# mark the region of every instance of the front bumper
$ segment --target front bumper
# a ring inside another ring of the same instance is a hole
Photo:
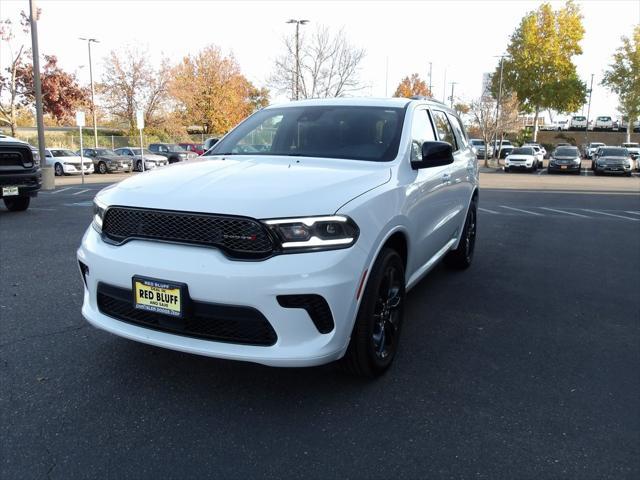
[[[568,164],[559,164],[549,163],[548,168],[549,171],[567,172],[571,172],[580,171],[581,169],[581,164],[572,163]]]
[[[18,196],[37,196],[37,192],[40,190],[42,183],[42,174],[40,168],[38,168],[27,173],[4,173],[0,174],[0,198],[3,196],[2,187],[14,186],[18,186]]]
[[[302,367],[323,364],[339,359],[347,348],[357,309],[356,293],[365,267],[367,255],[357,244],[348,249],[276,256],[263,261],[240,261],[227,259],[218,249],[135,240],[119,246],[104,243],[92,226],[88,228],[77,254],[79,261],[88,266],[82,311],[83,316],[95,326],[120,336],[148,344],[190,353],[220,358],[254,362],[272,366]],[[160,331],[123,322],[102,313],[98,308],[97,289],[99,282],[121,288],[131,289],[133,276],[142,276],[186,284],[191,299],[200,302],[256,308],[265,317],[276,332],[277,339],[272,346],[257,346],[206,340]],[[282,308],[276,297],[280,295],[302,295],[307,294],[321,295],[329,305],[335,326],[329,333],[320,333],[304,308]]]
[[[111,163],[112,164],[107,164],[107,171],[110,173],[124,172],[128,172],[132,169],[130,164],[124,164],[120,165]]]
[[[82,174],[82,172],[79,165],[67,164],[63,164],[63,170],[65,174]],[[84,174],[90,174],[94,172],[94,167],[93,163],[88,163],[84,165]]]
[[[527,170],[532,168],[533,164],[532,162],[528,162],[516,163],[510,162],[505,164],[505,168],[510,170],[515,169]]]
[[[604,165],[600,165],[596,164],[595,171],[599,173],[623,174],[628,174],[632,172],[631,166],[620,166]]]

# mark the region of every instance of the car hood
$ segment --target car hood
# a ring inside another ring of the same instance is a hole
[[[99,195],[99,200],[108,205],[121,205],[161,209],[239,215],[261,219],[266,218],[307,216],[332,214],[349,201],[367,191],[388,182],[392,176],[388,165],[373,162],[297,157],[239,156],[234,158],[206,157],[174,164],[169,167],[137,175],[121,182],[112,188],[105,189]]]
[[[619,163],[624,161],[628,159],[628,157],[624,156],[606,156],[602,155],[598,157],[598,160],[601,160],[607,162],[614,162]]]
[[[53,157],[52,160],[59,162],[75,163],[80,164],[81,160],[81,156],[70,156],[66,157]],[[83,157],[83,159],[85,163],[90,162],[93,160],[89,157]]]
[[[167,159],[166,157],[158,154],[145,154],[144,157],[145,161],[166,161]],[[139,159],[140,157],[141,156],[137,155],[133,158]]]
[[[576,155],[563,155],[561,156],[554,156],[554,159],[557,160],[574,160],[579,157]]]
[[[99,160],[110,161],[131,162],[131,157],[127,156],[123,156],[117,155],[119,156],[109,155],[100,155],[95,158]]]

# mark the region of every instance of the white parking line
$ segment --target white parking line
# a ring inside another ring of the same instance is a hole
[[[529,211],[527,210],[501,205],[499,206],[502,208],[508,209],[510,210],[517,211],[525,213],[532,215],[539,216],[544,216],[543,214]]]
[[[625,211],[625,213],[627,213],[635,215],[640,215],[640,212],[636,211]]]
[[[67,187],[59,190],[56,190],[49,193],[51,194],[57,194],[71,189],[74,187]]]
[[[78,195],[88,191],[90,191],[90,189],[85,189],[81,190],[72,194],[73,195]]]
[[[494,214],[498,214],[500,213],[493,210],[488,209],[480,207],[478,207],[479,210],[485,212]]]
[[[640,221],[640,219],[619,215],[609,213],[595,210],[585,209],[581,209],[592,213],[600,214],[608,216],[620,218],[635,221]]]
[[[545,207],[539,207],[540,209],[547,210],[553,212],[570,215],[585,218],[592,218],[585,215],[583,215],[571,212]]]

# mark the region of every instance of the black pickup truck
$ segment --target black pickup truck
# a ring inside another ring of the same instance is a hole
[[[36,150],[28,144],[13,138],[0,135],[0,198],[2,198],[7,209],[11,211],[24,211],[29,207],[30,199],[36,196],[41,187],[42,179],[39,156]]]

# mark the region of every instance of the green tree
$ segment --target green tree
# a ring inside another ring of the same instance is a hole
[[[619,110],[627,118],[627,137],[626,141],[630,142],[631,133],[634,121],[640,116],[640,25],[637,25],[634,29],[632,37],[622,37],[622,44],[616,51],[613,56],[613,62],[605,73],[601,83],[612,91],[618,95],[620,105]]]
[[[586,96],[586,86],[577,75],[573,57],[582,54],[580,43],[584,34],[579,7],[570,0],[563,7],[555,12],[549,3],[542,4],[536,11],[530,12],[521,20],[520,24],[511,36],[507,50],[509,57],[505,58],[503,68],[503,92],[516,92],[522,111],[534,113],[534,142],[537,137],[537,122],[540,110],[549,109],[569,113],[577,110],[584,104]],[[496,94],[500,76],[499,65],[492,79],[492,89]]]

